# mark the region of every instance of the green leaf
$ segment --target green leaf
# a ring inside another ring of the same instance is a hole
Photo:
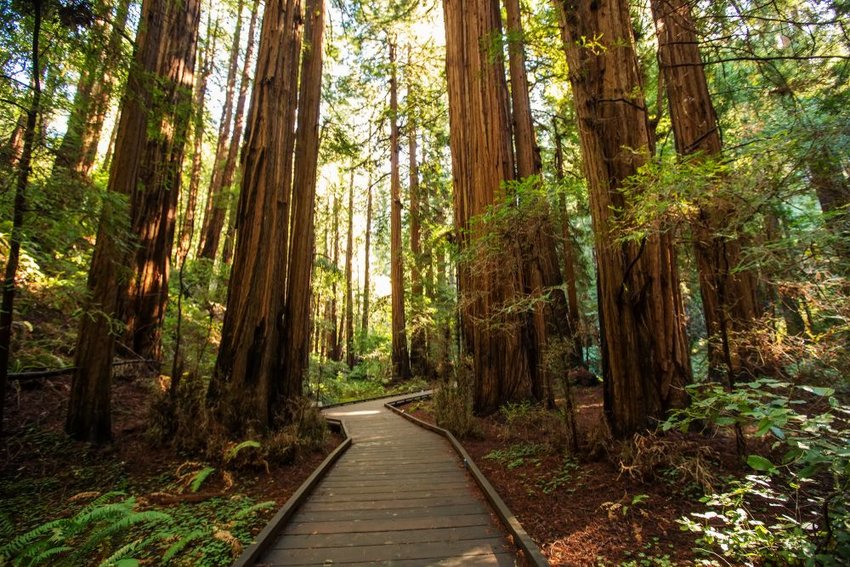
[[[736,420],[731,417],[722,416],[718,416],[714,421],[716,425],[721,426],[727,426],[735,424]]]
[[[118,561],[115,565],[117,567],[138,567],[140,564],[137,559],[130,558],[126,558]]]
[[[828,396],[832,396],[834,393],[834,389],[830,388],[822,387],[817,387],[804,385],[798,387],[805,391],[821,397]]]
[[[757,455],[750,455],[747,459],[747,464],[753,469],[757,471],[768,472],[775,470],[775,467],[771,461],[761,456]]]

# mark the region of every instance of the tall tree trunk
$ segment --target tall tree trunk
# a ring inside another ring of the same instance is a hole
[[[366,226],[365,231],[364,258],[364,281],[362,307],[362,313],[361,332],[364,339],[368,336],[369,329],[370,291],[370,260],[371,238],[373,206],[372,174],[371,143],[370,140],[368,165],[367,195]],[[370,122],[369,133],[369,138],[371,141],[372,136],[372,126]]]
[[[337,316],[338,296],[338,291],[336,278],[333,279],[331,287],[331,294],[328,305],[328,329],[327,354],[329,359],[333,361],[338,362],[342,360],[342,350],[340,340],[340,327]],[[339,264],[339,221],[340,207],[338,195],[334,193],[333,197],[332,242],[332,262],[335,270],[338,270]]]
[[[528,333],[530,341],[529,350],[533,392],[536,399],[554,404],[553,377],[546,361],[551,339],[560,338],[571,339],[575,334],[566,298],[561,290],[563,280],[558,262],[555,237],[546,195],[532,189],[520,197],[525,201],[523,210],[528,213],[527,224],[531,232],[521,247],[527,292],[536,302],[530,317]],[[505,0],[507,19],[509,66],[511,81],[512,120],[518,179],[540,176],[541,162],[532,119],[519,0]],[[581,362],[577,352],[561,353],[570,367]]]
[[[126,340],[134,352],[145,358],[159,359],[161,355],[161,331],[168,295],[168,284],[184,153],[191,117],[196,48],[200,21],[200,0],[184,0],[178,4],[173,4],[168,17],[164,51],[158,65],[159,84],[155,102],[151,110],[152,120],[148,127],[150,132],[139,168],[138,179],[131,197],[131,232],[139,240],[131,264],[132,275],[129,283],[125,319],[127,323]]]
[[[65,426],[66,433],[77,439],[100,443],[111,439],[111,415],[110,404],[112,365],[116,336],[115,319],[120,316],[126,283],[122,274],[130,260],[122,241],[130,226],[128,213],[122,206],[124,199],[129,200],[137,182],[142,157],[148,138],[148,121],[158,63],[164,47],[169,3],[163,0],[144,0],[139,31],[136,38],[135,64],[127,79],[127,89],[123,99],[108,187],[111,198],[104,201],[87,284],[89,295],[78,333],[68,414]]]
[[[414,313],[420,313],[424,307],[423,281],[421,271],[422,265],[419,170],[417,158],[417,137],[415,111],[411,102],[414,88],[413,81],[409,78],[407,87],[408,109],[408,118],[409,192],[409,212],[411,261],[411,304],[415,306]],[[411,337],[410,360],[411,371],[414,376],[423,377],[429,375],[428,350],[426,340],[426,330],[421,321],[414,320],[414,326]],[[408,58],[410,61],[410,54],[408,50]]]
[[[27,192],[32,166],[32,154],[35,141],[38,115],[40,110],[42,93],[41,78],[41,63],[39,50],[42,19],[42,0],[34,0],[32,6],[34,17],[31,44],[31,76],[32,90],[29,109],[26,114],[26,122],[22,133],[20,154],[16,156],[16,144],[13,136],[10,151],[9,161],[17,165],[15,193],[13,208],[13,222],[9,242],[9,250],[4,275],[0,313],[0,432],[2,434],[10,355],[12,326],[14,315],[14,303],[16,292],[16,278],[20,257],[20,251],[23,235],[24,216],[27,206]]]
[[[725,375],[731,378],[738,374],[756,372],[758,364],[751,349],[738,336],[750,330],[758,314],[755,276],[751,270],[740,270],[742,241],[733,236],[738,230],[729,221],[735,218],[734,205],[709,196],[698,200],[699,216],[692,226],[702,301],[709,341],[708,357],[709,375],[716,378]],[[651,0],[651,6],[655,21],[658,40],[658,59],[665,81],[677,151],[681,155],[699,154],[699,159],[717,157],[721,152],[721,142],[717,122],[702,63],[696,31],[688,3],[684,0]]]
[[[350,179],[348,197],[347,226],[347,241],[345,265],[345,279],[346,287],[345,310],[345,336],[346,362],[349,368],[353,368],[355,364],[354,331],[354,312],[355,308],[354,304],[352,263],[354,251],[353,240],[354,183],[354,167],[350,173]]]
[[[580,365],[584,366],[584,360],[582,338],[579,331],[581,319],[580,314],[580,307],[578,299],[578,285],[576,267],[576,253],[571,233],[569,213],[567,207],[566,196],[562,190],[560,196],[559,203],[561,211],[561,222],[563,258],[564,267],[563,272],[564,278],[567,288],[567,292],[569,324],[574,333],[572,342],[574,355]],[[555,175],[560,182],[564,179],[563,150],[562,140],[556,124],[553,119],[553,136],[555,143]]]
[[[444,0],[448,86],[456,235],[461,251],[473,247],[475,258],[461,264],[458,269],[460,319],[464,349],[472,357],[475,380],[474,411],[483,414],[494,412],[503,402],[531,398],[530,366],[524,332],[526,321],[505,308],[519,296],[523,288],[516,244],[505,234],[500,235],[506,242],[495,251],[479,243],[487,228],[474,220],[491,206],[505,201],[502,182],[514,179],[514,163],[507,89],[503,60],[493,56],[490,48],[491,38],[501,36],[501,21],[498,0],[477,0],[463,3],[459,0]]]
[[[646,161],[651,142],[627,2],[623,0],[604,0],[592,3],[578,3],[556,0],[560,14],[589,191],[597,260],[604,380],[604,407],[612,432],[621,437],[653,425],[671,408],[683,406],[687,402],[684,387],[690,380],[690,365],[684,315],[672,238],[668,233],[654,232],[639,242],[623,243],[615,236],[614,222],[632,206],[621,189],[622,183]],[[583,38],[599,38],[601,45],[594,48],[583,45]]]
[[[301,78],[298,108],[297,140],[295,148],[291,249],[285,322],[284,340],[281,353],[284,361],[285,381],[279,393],[285,399],[301,396],[309,365],[310,313],[312,270],[314,261],[315,233],[314,220],[319,134],[325,4],[323,0],[307,0],[305,8],[305,33],[306,43],[301,63]]]
[[[204,48],[199,57],[200,61],[201,72],[197,74],[197,84],[193,104],[194,119],[193,124],[193,145],[192,164],[184,214],[178,238],[177,263],[182,266],[187,256],[194,234],[197,201],[203,158],[203,145],[205,130],[205,99],[208,80],[213,70],[216,52],[215,46],[218,32],[219,23],[217,19],[214,28],[211,24],[211,11],[207,21],[208,36]]]
[[[393,381],[402,381],[410,378],[410,362],[407,343],[404,299],[404,267],[402,251],[401,200],[400,189],[399,153],[398,102],[398,86],[395,38],[389,42],[390,73],[390,116],[391,126],[390,147],[391,185],[391,289],[392,309],[391,317]]]
[[[118,81],[116,67],[121,58],[121,47],[129,11],[130,0],[117,0],[113,16],[111,2],[104,5],[105,17],[91,28],[85,59],[75,93],[66,131],[57,153],[54,168],[68,173],[73,181],[82,182],[89,178],[96,158],[98,145],[113,93]]]
[[[236,20],[230,53],[224,103],[220,120],[218,137],[212,173],[206,201],[204,219],[201,231],[197,257],[214,260],[223,228],[227,206],[227,200],[223,193],[225,188],[224,177],[229,145],[231,141],[231,126],[233,119],[233,102],[238,70],[238,59],[241,41],[242,15],[245,0],[238,0],[236,12]]]
[[[285,280],[288,257],[287,244],[295,119],[297,103],[298,65],[301,44],[302,16],[299,0],[271,0],[266,4],[255,76],[257,81],[247,122],[248,126],[242,160],[242,186],[238,211],[236,247],[232,272],[240,276],[231,279],[219,353],[207,397],[216,408],[218,417],[231,433],[240,434],[252,426],[267,429],[272,427],[276,416],[281,416],[288,401],[283,395],[284,390],[280,336],[285,304]]]

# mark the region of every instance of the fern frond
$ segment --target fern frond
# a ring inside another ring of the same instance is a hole
[[[170,546],[162,557],[162,564],[165,565],[169,562],[192,542],[205,537],[209,535],[205,530],[194,530],[183,536],[180,540],[179,540]]]
[[[197,493],[204,481],[217,469],[208,466],[197,472],[194,477],[190,485],[190,491],[193,493]]]
[[[238,511],[232,517],[233,520],[238,520],[255,512],[267,509],[275,508],[277,505],[275,501],[266,501],[264,502],[258,503]]]
[[[54,563],[48,563],[47,560],[55,556],[72,550],[72,547],[68,546],[59,546],[57,547],[53,547],[41,553],[29,561],[29,565],[33,566],[46,564],[50,565]]]
[[[43,536],[68,523],[69,519],[63,518],[62,519],[54,520],[41,525],[19,536],[0,548],[0,558],[7,559],[20,555],[25,548]]]
[[[238,454],[242,450],[246,448],[260,448],[261,444],[257,441],[253,440],[247,440],[240,443],[232,448],[228,450],[225,456],[225,462],[229,462],[233,460]]]
[[[151,510],[151,511],[134,512],[122,518],[117,519],[110,524],[90,534],[85,542],[80,548],[80,553],[85,554],[105,541],[110,537],[127,530],[131,527],[138,524],[144,524],[150,526],[165,522],[171,522],[171,517],[167,514]]]

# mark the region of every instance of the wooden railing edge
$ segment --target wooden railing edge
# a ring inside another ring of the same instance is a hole
[[[416,396],[409,399],[398,400],[384,404],[387,408],[415,424],[445,437],[450,443],[463,461],[465,466],[486,497],[505,526],[513,537],[515,545],[521,550],[529,563],[537,567],[548,567],[549,563],[540,550],[539,546],[535,543],[486,477],[477,466],[471,457],[465,449],[451,432],[417,418],[394,406],[429,397],[429,394]]]
[[[324,418],[332,425],[338,426],[344,438],[343,442],[332,451],[301,485],[272,518],[254,540],[233,563],[230,567],[246,567],[254,564],[273,542],[275,538],[331,467],[353,443],[344,421],[330,418]]]

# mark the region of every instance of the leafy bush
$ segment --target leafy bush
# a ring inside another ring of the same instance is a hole
[[[480,433],[478,424],[476,423],[472,408],[472,380],[471,371],[467,367],[455,370],[455,380],[436,389],[434,393],[434,406],[436,424],[450,431],[455,435],[462,438],[475,436]]]
[[[688,387],[693,402],[690,407],[675,412],[661,428],[667,430],[677,427],[684,429],[700,423],[720,427],[738,427],[759,437],[773,437],[772,452],[783,455],[774,463],[768,456],[753,454],[747,458],[748,465],[762,475],[731,482],[725,490],[705,497],[704,502],[714,510],[695,516],[699,521],[683,519],[683,528],[702,534],[701,541],[707,545],[718,545],[724,555],[736,561],[748,562],[778,556],[788,563],[835,565],[850,562],[850,432],[847,425],[850,409],[838,401],[832,389],[793,385],[772,379],[765,378],[737,385],[731,392],[716,384],[701,384]],[[756,512],[773,519],[769,527]]]

